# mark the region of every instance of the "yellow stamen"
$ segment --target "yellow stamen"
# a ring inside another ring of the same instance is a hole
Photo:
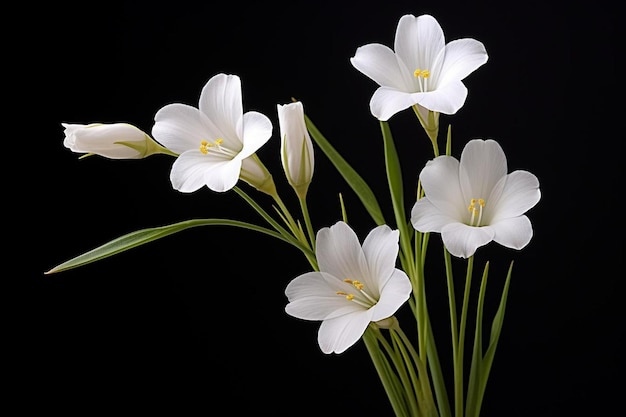
[[[203,154],[207,154],[210,148],[214,147],[215,146],[220,147],[221,143],[222,144],[223,140],[222,138],[218,138],[212,143],[205,140],[201,141],[199,149]]]
[[[430,77],[430,71],[428,70],[418,68],[414,72],[414,77],[418,79],[419,87],[422,93],[428,91],[428,89],[426,79]]]
[[[471,214],[469,225],[472,226],[477,226],[475,227],[481,226],[483,211],[483,207],[484,209],[486,203],[483,198],[476,199],[472,198],[468,207],[468,210]]]
[[[352,301],[354,299],[355,295],[350,293],[350,294],[340,290],[341,291],[336,291],[336,294],[339,295],[345,296],[345,297],[348,301]]]

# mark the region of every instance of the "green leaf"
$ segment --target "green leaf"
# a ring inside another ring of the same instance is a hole
[[[479,411],[486,387],[489,375],[495,354],[496,349],[503,325],[505,311],[513,264],[513,262],[511,262],[503,289],[499,306],[492,323],[489,345],[483,359],[483,363],[481,371],[479,392],[477,398],[476,410]]]
[[[293,245],[297,247],[305,253],[311,251],[295,239],[290,240],[278,233],[266,228],[240,221],[225,219],[201,219],[197,220],[189,220],[161,227],[143,229],[124,235],[87,252],[58,265],[44,274],[50,274],[68,270],[89,264],[112,256],[136,247],[193,227],[213,225],[221,225],[239,227],[264,233]]]
[[[375,196],[371,189],[362,178],[346,161],[334,148],[315,126],[305,113],[305,121],[310,134],[320,148],[326,155],[353,190],[359,198],[374,221],[378,225],[386,224],[382,212]]]
[[[380,122],[384,145],[385,161],[389,188],[397,226],[400,231],[401,245],[406,256],[412,256],[412,248],[411,241],[413,227],[409,229],[406,217],[404,205],[404,194],[401,167],[399,159],[388,122],[382,121]],[[411,266],[413,261],[412,257],[408,261]]]

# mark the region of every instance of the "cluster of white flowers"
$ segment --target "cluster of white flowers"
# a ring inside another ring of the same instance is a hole
[[[303,210],[307,234],[299,222],[295,221],[278,196],[273,177],[256,153],[272,136],[273,127],[269,117],[254,111],[244,112],[241,79],[235,74],[217,74],[210,79],[201,91],[198,108],[179,103],[166,105],[156,112],[154,126],[149,134],[130,124],[65,124],[65,146],[75,152],[100,155],[112,159],[137,159],[160,153],[175,156],[169,179],[174,189],[187,193],[206,187],[216,192],[241,191],[236,185],[240,179],[255,189],[273,197],[281,209],[286,229],[272,221],[277,236],[301,249],[313,267],[312,271],[296,277],[286,287],[286,313],[300,319],[321,321],[317,341],[323,353],[342,353],[365,336],[368,328],[397,328],[392,316],[415,294],[414,306],[420,303],[420,257],[419,252],[409,255],[410,239],[402,234],[440,233],[447,252],[456,257],[471,258],[479,247],[494,241],[508,248],[523,249],[534,235],[531,223],[525,213],[539,202],[540,194],[538,178],[526,171],[508,172],[506,155],[496,140],[473,139],[466,143],[460,158],[438,154],[439,114],[453,115],[464,105],[468,92],[462,80],[489,60],[483,43],[473,39],[460,39],[446,43],[442,29],[432,16],[405,15],[399,20],[393,49],[381,44],[369,44],[358,48],[350,61],[356,69],[379,84],[370,101],[371,114],[383,124],[398,112],[412,108],[433,146],[434,158],[426,162],[419,176],[420,190],[407,223],[414,227],[413,231],[379,224],[369,232],[361,245],[355,232],[343,219],[314,233],[307,212]],[[314,150],[312,138],[324,140],[305,115],[303,103],[296,101],[277,105],[281,145],[281,159],[286,177],[306,209],[306,194],[314,172]],[[82,265],[110,255],[110,248],[105,246],[53,268],[50,273]],[[415,314],[423,333],[423,315]],[[419,356],[416,366],[425,365],[427,359]],[[389,394],[394,405],[402,403]],[[398,268],[400,254],[402,267]]]

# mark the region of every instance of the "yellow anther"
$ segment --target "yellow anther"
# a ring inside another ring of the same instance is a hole
[[[207,154],[210,148],[217,146],[219,147],[222,144],[223,140],[222,138],[217,138],[213,143],[209,142],[206,140],[201,140],[199,149],[203,154]]]
[[[353,282],[351,279],[347,278],[343,280],[343,281],[347,283],[352,284]]]
[[[360,281],[354,280],[352,283],[353,286],[360,290],[362,290],[364,286]]]
[[[430,75],[430,71],[426,70],[424,70],[417,68],[414,72],[414,77],[419,77],[428,78]]]
[[[346,299],[350,301],[353,300],[354,296],[354,294],[347,294],[346,297]]]
[[[347,295],[347,293],[343,291],[337,291],[336,294],[339,295]]]
[[[486,203],[483,198],[472,198],[468,207],[468,211],[471,213],[471,217],[469,223],[470,226],[480,226],[482,221],[483,211],[484,206],[485,207]]]

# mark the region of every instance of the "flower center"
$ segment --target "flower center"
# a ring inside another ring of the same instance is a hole
[[[348,293],[344,291],[337,291],[336,294],[344,296],[348,301],[352,301],[366,308],[370,308],[377,303],[377,300],[367,293],[367,292],[364,288],[364,284],[357,280],[352,280],[347,278],[343,281],[351,285],[358,290],[357,294],[352,293]]]
[[[418,79],[418,84],[421,92],[425,92],[428,91],[428,85],[427,81],[430,76],[430,71],[428,70],[418,68],[414,72],[414,77]]]
[[[219,153],[226,155],[230,157],[235,157],[236,153],[222,146],[223,140],[222,138],[217,138],[214,142],[210,142],[206,140],[201,140],[199,148],[202,154],[207,154],[211,151]]]
[[[471,214],[469,225],[479,227],[481,224],[483,213],[483,209],[486,204],[484,198],[472,198],[468,207],[468,210]]]

